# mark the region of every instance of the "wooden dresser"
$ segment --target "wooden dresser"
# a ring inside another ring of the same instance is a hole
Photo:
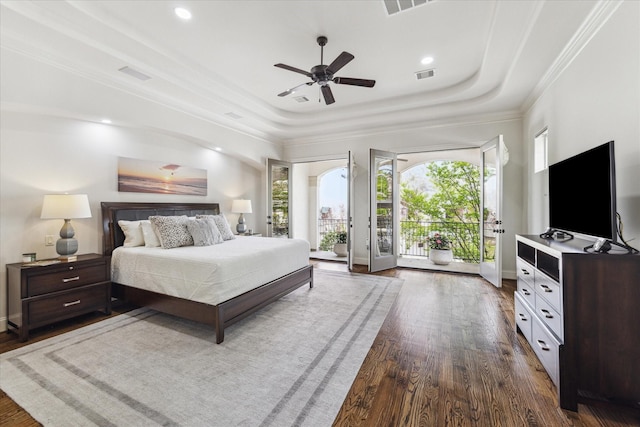
[[[23,263],[7,264],[8,328],[17,332],[21,341],[28,340],[29,330],[86,313],[100,310],[107,314],[111,313],[111,288],[108,258],[97,254],[78,255],[77,261],[54,263],[56,264],[30,266]]]
[[[588,253],[583,250],[592,243],[578,238],[561,242],[530,235],[516,235],[518,281],[515,296],[515,319],[517,328],[526,338],[557,388],[560,407],[576,411],[578,402],[608,401],[640,408],[640,316],[640,256]]]

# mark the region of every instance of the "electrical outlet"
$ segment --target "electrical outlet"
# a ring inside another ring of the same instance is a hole
[[[45,246],[52,246],[54,245],[55,237],[54,235],[46,235],[45,238]]]

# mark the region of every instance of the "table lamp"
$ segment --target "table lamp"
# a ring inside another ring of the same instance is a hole
[[[56,252],[60,255],[59,259],[64,260],[71,260],[76,259],[74,255],[77,251],[78,247],[78,243],[74,236],[75,232],[70,221],[71,219],[86,218],[91,218],[91,212],[87,194],[78,194],[74,195],[66,194],[59,195],[45,195],[41,213],[41,219],[64,219],[65,222],[60,231],[60,238],[56,243]]]
[[[238,219],[238,223],[236,229],[239,234],[244,234],[247,230],[247,228],[243,214],[248,213],[252,213],[252,206],[250,200],[243,199],[233,200],[232,207],[232,213],[239,213],[240,215]]]

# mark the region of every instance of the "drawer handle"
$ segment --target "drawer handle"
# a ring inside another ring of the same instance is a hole
[[[540,311],[544,314],[545,317],[550,319],[554,317],[553,316],[549,311],[545,309],[541,309]]]
[[[524,314],[520,313],[519,314],[519,315],[522,321],[526,321],[528,320]]]
[[[550,351],[550,349],[546,344],[545,342],[541,340],[537,340],[537,342],[541,349],[545,351]]]
[[[79,280],[80,278],[79,276],[75,276],[75,277],[68,278],[64,278],[62,279],[63,283],[66,283]]]
[[[528,290],[523,288],[522,291],[522,293],[526,296],[527,296],[531,295],[529,291]]]
[[[540,285],[544,290],[544,292],[550,293],[554,291],[547,286],[549,285],[545,285],[544,284]]]
[[[77,300],[75,301],[74,301],[66,303],[63,304],[64,307],[67,307],[79,304],[81,303],[81,300]]]
[[[522,270],[523,274],[526,275],[530,275],[530,274],[527,270],[523,269]]]

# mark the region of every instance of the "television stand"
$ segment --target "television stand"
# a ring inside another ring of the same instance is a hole
[[[636,330],[640,322],[639,298],[640,256],[636,254],[586,253],[583,248],[593,242],[576,238],[565,242],[542,238],[537,235],[517,235],[517,289],[514,296],[516,331],[521,331],[557,388],[559,404],[564,409],[576,411],[578,403],[593,404],[595,398],[603,402],[624,404],[640,410],[640,336]]]

